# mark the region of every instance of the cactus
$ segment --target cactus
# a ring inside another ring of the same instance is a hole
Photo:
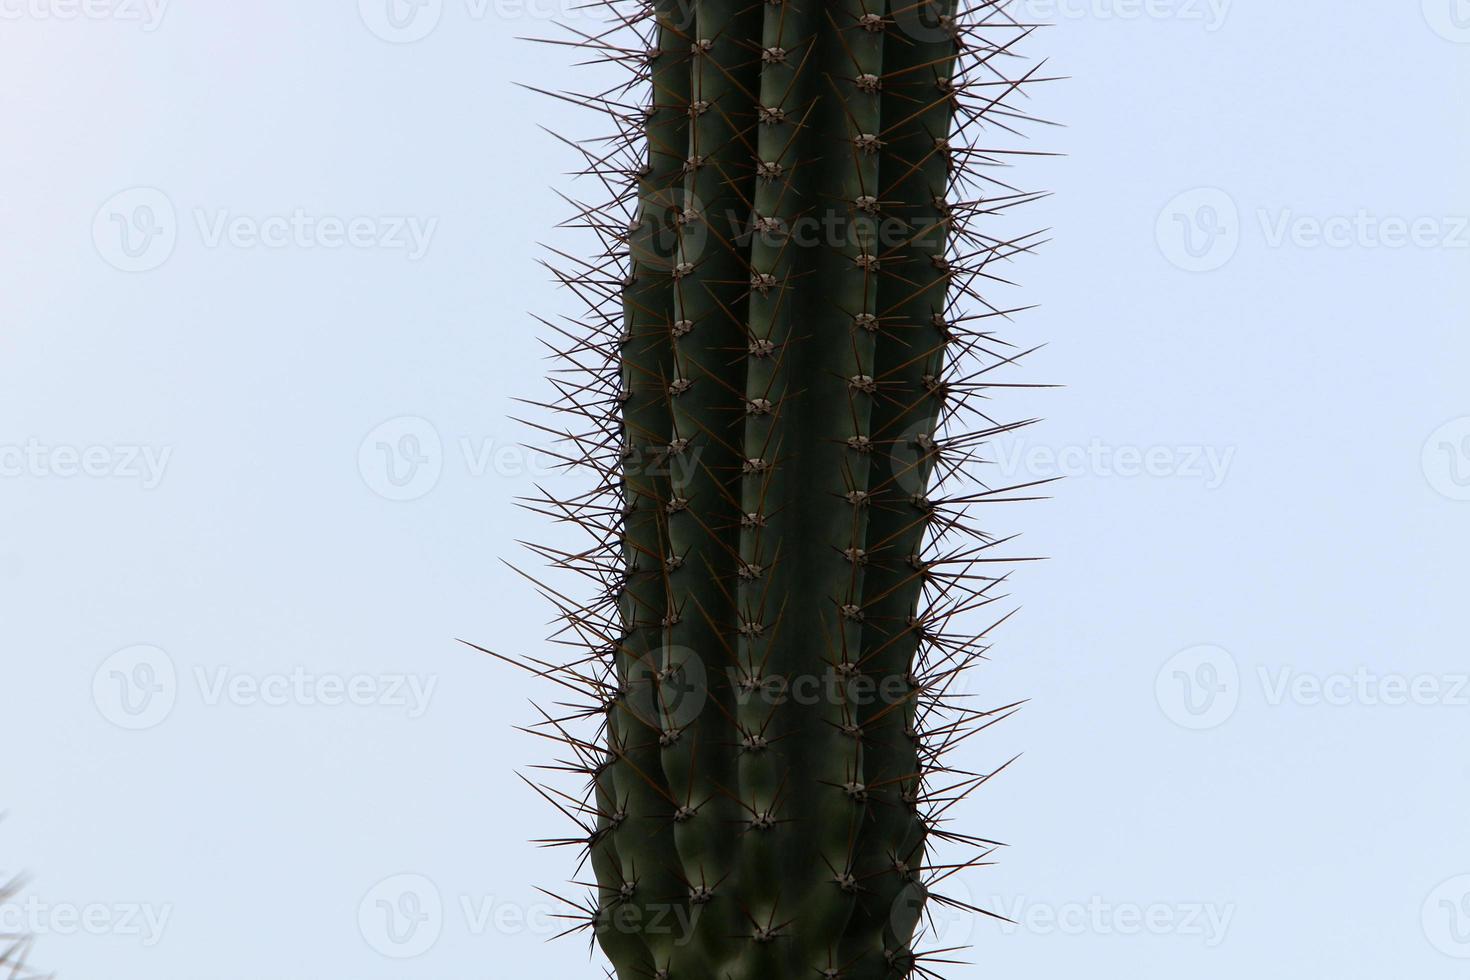
[[[930,975],[946,951],[922,949],[921,911],[942,898],[934,885],[982,859],[995,845],[946,824],[951,805],[987,777],[950,769],[942,753],[1015,709],[977,710],[959,701],[955,680],[987,647],[953,619],[997,604],[1002,544],[966,517],[977,504],[1026,499],[1027,486],[994,487],[964,479],[983,441],[1007,431],[980,403],[1002,385],[995,373],[1023,355],[988,330],[1011,313],[979,296],[995,265],[1033,247],[1034,236],[1007,240],[981,224],[1032,197],[994,176],[1011,152],[989,144],[1029,117],[1014,103],[1038,74],[1014,53],[1029,31],[994,0],[957,12],[951,0],[741,0],[607,1],[615,31],[579,31],[576,44],[631,72],[627,83],[594,96],[560,95],[611,115],[620,128],[609,140],[572,143],[615,199],[580,207],[575,223],[600,235],[605,253],[556,272],[590,307],[577,330],[558,324],[557,400],[539,403],[562,420],[530,423],[559,440],[561,460],[596,474],[584,496],[535,498],[529,506],[592,533],[586,548],[537,547],[555,568],[594,580],[597,594],[585,603],[546,583],[575,654],[565,663],[528,663],[580,697],[576,707],[543,712],[537,731],[563,741],[585,790],[539,789],[578,825],[573,837],[547,843],[583,846],[595,880],[572,918],[592,932],[621,980],[855,980]],[[966,848],[965,858],[939,861],[934,846]]]

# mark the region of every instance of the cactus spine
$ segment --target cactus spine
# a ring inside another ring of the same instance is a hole
[[[41,980],[40,976],[28,970],[27,959],[33,943],[32,937],[22,932],[7,932],[0,929],[0,975],[10,980]],[[0,881],[0,909],[12,903],[18,894],[22,883],[18,878],[7,881]]]
[[[935,840],[987,850],[988,842],[940,826],[951,799],[984,780],[946,767],[940,753],[1009,711],[963,708],[950,696],[955,677],[984,650],[981,638],[945,628],[948,619],[995,603],[992,538],[965,519],[970,504],[1018,499],[1015,487],[934,494],[964,471],[980,441],[1005,429],[980,408],[994,370],[1019,356],[983,328],[1003,311],[978,297],[991,265],[1029,247],[1030,238],[1004,241],[978,222],[1029,197],[987,175],[1006,153],[977,142],[1025,118],[1012,102],[1035,73],[1007,74],[1015,43],[1029,33],[995,0],[958,13],[950,0],[691,0],[650,0],[630,8],[608,1],[634,42],[582,31],[580,44],[633,71],[627,88],[579,100],[612,114],[621,131],[605,143],[576,144],[617,199],[583,207],[579,222],[602,235],[606,254],[558,273],[591,307],[583,332],[563,348],[554,410],[578,423],[542,427],[567,442],[566,462],[592,468],[599,482],[578,499],[539,499],[532,507],[588,527],[594,543],[584,550],[539,549],[555,566],[598,581],[597,599],[584,605],[546,587],[563,612],[565,638],[585,651],[565,665],[534,665],[585,696],[583,709],[544,715],[543,730],[568,744],[588,793],[542,792],[575,818],[595,877],[582,915],[622,980],[859,980],[931,974],[917,937],[930,886],[969,861],[939,865],[930,856]]]

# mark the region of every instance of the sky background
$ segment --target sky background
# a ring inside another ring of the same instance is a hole
[[[493,980],[600,976],[582,939],[545,942],[559,928],[543,895],[572,873],[568,855],[524,843],[560,831],[559,819],[513,775],[549,752],[513,729],[549,691],[454,640],[542,655],[550,611],[501,559],[530,561],[514,542],[547,530],[512,504],[536,485],[570,486],[522,449],[512,398],[541,393],[542,352],[531,313],[572,312],[533,247],[565,216],[573,155],[540,127],[590,136],[596,121],[513,84],[576,84],[566,54],[515,39],[551,33],[561,0],[470,0],[205,3],[200,0],[0,0],[0,684],[0,872],[29,872],[25,898],[0,908],[0,928],[37,932],[36,966],[76,980]],[[1466,647],[1465,555],[1470,553],[1470,183],[1463,101],[1470,70],[1470,7],[1460,0],[1345,5],[1318,0],[1032,0],[1023,17],[1056,21],[1025,49],[1067,79],[1035,91],[1030,146],[1066,156],[1025,159],[1014,179],[1056,193],[1017,218],[1052,240],[1013,269],[1008,302],[1042,304],[1007,328],[1018,345],[1048,344],[1027,364],[1026,379],[1064,386],[997,399],[1007,417],[1046,417],[991,449],[1002,479],[1064,477],[1053,499],[996,515],[1026,554],[1050,556],[1014,577],[1012,617],[969,689],[990,704],[1031,703],[968,750],[972,768],[1022,757],[963,811],[968,830],[1009,843],[995,867],[966,876],[958,892],[1016,922],[938,921],[941,941],[974,946],[953,978],[1461,978],[1470,959],[1470,654]]]

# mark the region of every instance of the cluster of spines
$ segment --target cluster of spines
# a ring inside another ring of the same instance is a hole
[[[994,266],[1035,244],[988,234],[982,220],[1031,198],[992,175],[1011,153],[980,142],[1028,118],[1015,102],[1037,71],[1011,72],[1028,31],[996,0],[959,12],[946,0],[878,2],[605,0],[613,29],[575,42],[630,73],[617,89],[570,97],[618,121],[614,136],[575,145],[612,200],[579,206],[573,223],[602,237],[602,254],[555,270],[586,304],[586,316],[556,331],[553,421],[532,423],[559,441],[553,453],[596,478],[580,497],[534,499],[530,506],[590,532],[586,549],[537,548],[556,567],[596,583],[586,603],[544,584],[564,623],[556,638],[578,651],[564,663],[529,663],[581,697],[536,727],[574,752],[560,767],[586,778],[586,793],[540,788],[580,829],[561,843],[585,846],[595,879],[573,927],[591,926],[621,978],[829,977],[850,980],[927,974],[942,951],[916,949],[921,911],[935,884],[984,858],[994,843],[948,829],[948,809],[988,776],[952,770],[943,755],[1013,709],[973,710],[957,695],[956,681],[987,649],[963,618],[998,601],[997,541],[967,517],[978,503],[1024,499],[1027,487],[989,487],[974,475],[984,441],[1011,429],[983,409],[997,372],[1023,355],[985,329],[1010,313],[981,297]],[[972,859],[941,865],[930,856],[934,841],[970,846]],[[816,699],[770,696],[799,677],[816,680]],[[883,697],[850,697],[857,679]]]
[[[27,961],[33,942],[32,937],[24,933],[16,933],[0,931],[0,977],[4,977],[8,980],[42,980],[41,976],[31,972],[27,965]],[[6,882],[0,882],[0,908],[12,902],[18,894],[22,882],[16,878]]]

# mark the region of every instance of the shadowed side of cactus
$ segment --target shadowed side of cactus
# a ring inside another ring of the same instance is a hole
[[[562,328],[554,423],[534,423],[558,439],[561,459],[597,474],[584,496],[536,499],[532,507],[592,532],[586,549],[539,548],[555,567],[596,581],[596,599],[584,604],[547,585],[564,618],[562,638],[583,652],[565,664],[532,664],[581,696],[580,706],[544,712],[541,728],[571,750],[563,768],[588,778],[589,792],[541,791],[580,825],[568,844],[584,845],[595,880],[577,918],[594,932],[620,980],[860,980],[930,974],[942,952],[917,948],[921,916],[935,884],[983,858],[992,843],[946,826],[950,805],[987,778],[947,766],[942,754],[1013,709],[975,710],[958,700],[956,679],[987,647],[956,620],[998,602],[997,541],[966,516],[978,504],[1025,499],[1026,486],[993,487],[966,477],[983,441],[1009,430],[986,410],[1000,371],[1025,353],[993,336],[988,324],[1011,314],[980,296],[998,266],[1036,243],[1032,236],[1008,240],[986,224],[1030,197],[995,176],[1011,155],[998,147],[1027,116],[1016,104],[1036,75],[1013,51],[1030,30],[995,1],[957,12],[950,0],[712,0],[611,2],[620,33],[582,32],[578,44],[632,73],[624,87],[572,99],[608,112],[620,125],[611,139],[574,144],[616,197],[606,205],[583,205],[576,222],[601,236],[604,254],[557,273],[591,309],[577,329]],[[964,846],[971,857],[938,863],[934,844]]]

